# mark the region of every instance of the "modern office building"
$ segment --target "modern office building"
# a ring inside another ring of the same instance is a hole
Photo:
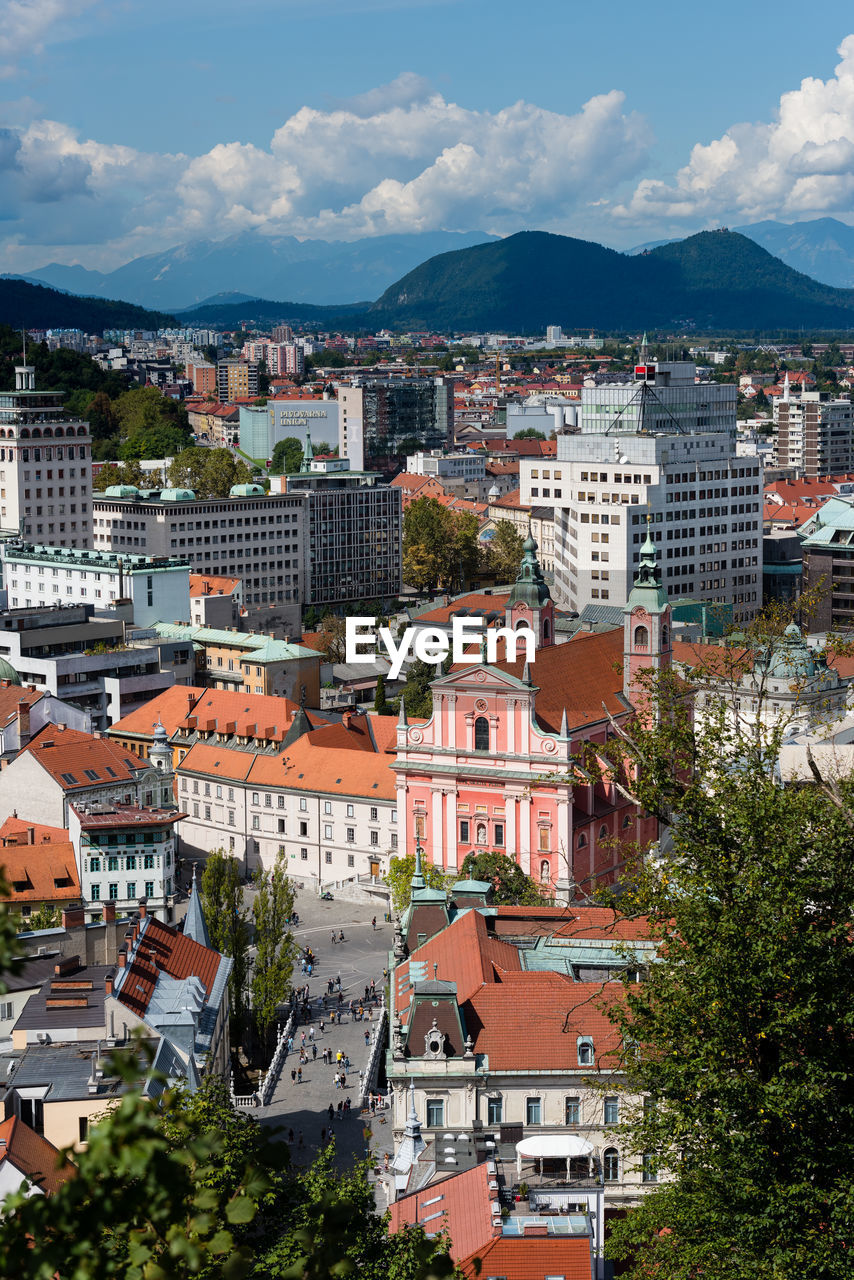
[[[61,392],[35,389],[35,369],[25,364],[15,368],[16,390],[0,393],[0,532],[18,533],[25,538],[72,547],[92,546],[91,497],[91,436],[88,424],[65,413]]]
[[[240,406],[239,429],[240,449],[247,456],[261,462],[271,458],[275,444],[289,437],[305,440],[307,431],[315,448],[323,442],[333,447],[339,439],[339,405],[334,399],[297,398],[270,398],[265,406]]]
[[[786,382],[783,395],[774,402],[774,449],[771,461],[775,467],[788,468],[805,477],[813,477],[847,473],[854,469],[854,420],[851,401],[847,398],[832,398],[825,393],[805,391],[793,397]]]
[[[359,470],[369,466],[396,467],[413,447],[414,442],[426,450],[452,446],[454,436],[454,416],[453,379],[441,377],[381,378],[356,378],[351,385],[341,385],[336,389],[340,411],[339,453],[349,458],[353,467]]]
[[[379,474],[353,471],[347,458],[311,458],[308,468],[293,476],[272,478],[285,486],[288,494],[301,493],[305,505],[304,578],[305,604],[334,606],[352,601],[395,598],[402,591],[402,494],[400,489],[380,482]]]
[[[304,500],[300,494],[268,494],[260,485],[234,485],[228,498],[200,499],[190,490],[171,488],[141,492],[132,486],[119,486],[93,498],[94,540],[96,550],[140,555],[144,549],[152,556],[177,557],[188,563],[192,572],[241,578],[246,628],[300,634],[302,587],[300,575],[304,551]]]
[[[695,383],[695,366],[688,362],[637,365],[634,383],[584,388],[579,433],[558,435],[556,460],[523,459],[520,468],[522,502],[555,506],[555,596],[563,607],[580,612],[588,603],[626,604],[649,519],[660,553],[663,582],[674,604],[681,597],[732,604],[735,621],[750,619],[762,605],[762,468],[759,459],[736,456],[736,387],[728,385]]]

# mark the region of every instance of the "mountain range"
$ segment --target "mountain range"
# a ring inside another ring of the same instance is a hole
[[[371,301],[393,281],[433,255],[496,238],[482,233],[433,232],[381,236],[348,242],[301,241],[292,236],[272,237],[248,230],[221,241],[197,241],[135,259],[108,273],[54,263],[25,274],[25,279],[81,295],[126,299],[136,304],[172,312],[197,306],[216,291],[324,305]]]

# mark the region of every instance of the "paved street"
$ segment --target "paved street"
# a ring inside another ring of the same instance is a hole
[[[319,1054],[313,1061],[308,1026],[300,1026],[295,1035],[294,1050],[285,1062],[272,1104],[256,1114],[263,1122],[281,1127],[287,1139],[289,1129],[293,1130],[292,1156],[297,1163],[309,1163],[321,1141],[322,1131],[331,1129],[328,1110],[331,1103],[337,1114],[333,1123],[338,1161],[342,1166],[364,1156],[368,1145],[381,1165],[384,1151],[391,1151],[390,1127],[382,1111],[374,1118],[359,1113],[359,1071],[365,1069],[370,1052],[365,1043],[365,1031],[372,1033],[377,1024],[378,1009],[373,1007],[374,1018],[369,1021],[367,1006],[362,1023],[345,1011],[352,998],[356,1007],[373,979],[378,997],[383,987],[383,969],[388,968],[393,926],[384,922],[382,902],[375,906],[339,901],[323,902],[307,891],[298,894],[296,906],[301,921],[294,934],[300,947],[310,946],[318,959],[311,977],[295,973],[294,984],[307,983],[312,1003],[312,1023]],[[341,978],[344,1012],[341,1024],[329,1024],[329,1009],[337,1009],[337,995],[327,996],[327,980]],[[334,1055],[340,1048],[350,1059],[346,1090],[336,1089]],[[292,1083],[291,1070],[299,1066],[299,1048],[304,1030],[309,1061],[302,1069],[302,1083]],[[337,1104],[349,1097],[352,1110],[339,1121]],[[325,1065],[320,1057],[325,1046],[333,1050],[333,1065]],[[331,944],[332,929],[344,931],[345,943]],[[327,1011],[319,1014],[316,1000],[325,995]],[[367,1141],[362,1130],[370,1126],[373,1136]],[[320,1015],[326,1024],[324,1034],[319,1033]],[[376,931],[371,926],[372,916],[378,917]]]

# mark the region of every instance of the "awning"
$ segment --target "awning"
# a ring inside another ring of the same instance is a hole
[[[572,1134],[545,1134],[527,1138],[516,1144],[517,1159],[567,1158],[588,1156],[594,1149],[591,1143],[579,1136]]]

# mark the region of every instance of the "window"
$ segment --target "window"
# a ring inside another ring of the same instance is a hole
[[[349,854],[347,857],[347,864],[350,868],[354,867],[355,863],[355,859],[353,854]]]
[[[301,860],[306,861],[308,860],[308,848],[300,848],[300,856]]]
[[[325,863],[330,866],[332,862],[332,855],[331,851],[325,851]]]
[[[585,1037],[577,1039],[577,1054],[578,1064],[582,1066],[592,1066],[594,1063],[594,1051],[592,1039]]]
[[[89,1120],[87,1116],[80,1116],[78,1119],[78,1125],[79,1141],[82,1143],[87,1142],[88,1138],[88,1128]]]
[[[539,1125],[541,1122],[541,1099],[538,1097],[530,1097],[526,1099],[526,1125]]]
[[[9,1001],[0,1003],[0,1021],[9,1021],[13,1016],[14,1006],[12,1001]]]
[[[370,831],[370,844],[373,846],[377,846],[379,843],[379,833],[376,831]]]
[[[649,632],[646,626],[640,625],[635,628],[634,635],[634,644],[635,648],[648,648],[649,642]]]
[[[285,808],[285,796],[281,794],[277,796],[277,806],[280,810]]]
[[[548,827],[542,827],[539,831],[539,850],[542,852],[548,852],[550,847],[550,833]]]
[[[565,1124],[569,1126],[574,1126],[580,1124],[580,1098],[576,1096],[565,1097]]]
[[[136,882],[126,882],[126,898],[133,901],[136,897]]]
[[[657,1163],[653,1153],[645,1152],[642,1158],[642,1181],[645,1183],[655,1183],[658,1179]]]
[[[101,866],[101,860],[98,856],[90,859],[90,872],[100,872]]]
[[[303,812],[307,811],[308,806],[306,797],[300,797],[299,804],[299,809]]]
[[[126,857],[125,870],[136,870],[136,855],[129,855]]]
[[[354,804],[346,804],[346,818],[354,818]]]
[[[333,829],[332,824],[324,824],[324,838],[330,841],[333,837]]]
[[[349,844],[355,842],[355,829],[351,827],[346,827],[346,840]]]
[[[468,820],[462,820],[460,823],[460,841],[464,844],[468,844],[470,839],[470,826]]]
[[[486,717],[479,717],[475,720],[474,731],[474,751],[488,751],[490,747],[489,723]]]
[[[374,822],[378,821],[378,808],[372,806],[370,809],[370,821]]]
[[[332,815],[332,803],[329,801],[324,801],[324,815]]]
[[[106,870],[114,871],[119,869],[119,861],[118,857],[114,855],[110,855],[107,860],[108,865]]]
[[[616,1148],[607,1148],[603,1153],[603,1176],[605,1182],[615,1182],[619,1181],[619,1154]]]
[[[94,882],[90,887],[90,901],[100,901],[100,885]]]
[[[444,1127],[444,1100],[436,1099],[428,1099],[426,1105],[427,1126],[431,1128],[440,1128]]]
[[[492,1125],[501,1124],[503,1113],[503,1100],[500,1098],[488,1098],[487,1103],[487,1124]]]
[[[308,836],[308,823],[305,821],[299,821],[299,836]]]
[[[143,860],[143,869],[154,869],[155,865],[154,856],[153,854],[145,854]]]
[[[577,841],[577,848],[584,848],[587,844],[587,835],[583,832],[579,834]]]
[[[260,819],[259,815],[252,815],[252,829],[256,830],[260,829]]]
[[[504,823],[496,823],[494,826],[494,844],[499,847],[503,847],[504,843]]]
[[[148,898],[154,896],[154,882],[148,881],[144,883],[145,895]]]
[[[118,888],[119,889],[118,883],[110,883],[108,887],[109,895],[109,900],[117,900],[119,896]]]
[[[604,1100],[604,1125],[615,1125],[619,1123],[619,1103],[617,1097],[606,1097]]]

